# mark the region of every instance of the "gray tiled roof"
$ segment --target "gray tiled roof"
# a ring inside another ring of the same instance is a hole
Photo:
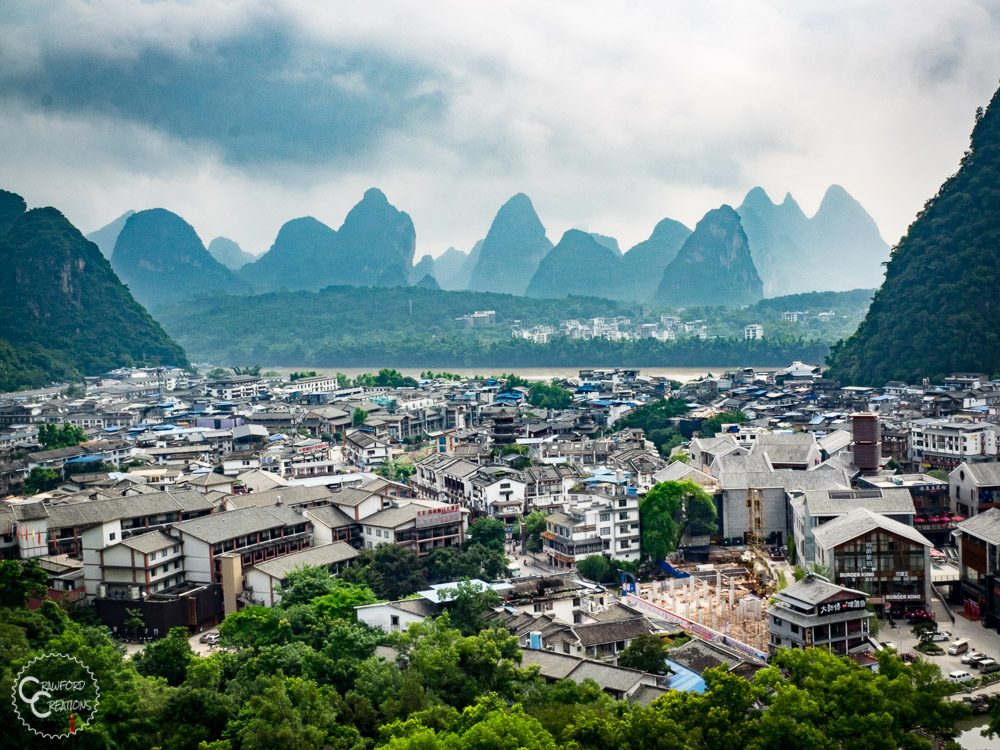
[[[413,522],[416,518],[419,512],[426,509],[424,506],[411,503],[400,507],[391,507],[378,511],[362,519],[365,525],[377,526],[385,528],[396,528],[404,524]]]
[[[1000,486],[1000,462],[983,462],[981,463],[966,463],[963,468],[968,472],[979,486]]]
[[[640,671],[605,664],[594,661],[586,660],[580,662],[576,668],[570,673],[569,678],[579,683],[591,678],[603,688],[619,692],[627,692],[635,688],[637,684],[647,677],[646,673]]]
[[[187,513],[212,510],[214,506],[209,498],[194,490],[179,490],[125,496],[72,504],[49,506],[48,528],[83,527],[114,520],[177,512]]]
[[[122,541],[121,544],[142,553],[148,553],[178,544],[180,540],[170,536],[162,531],[158,530],[128,538]]]
[[[915,512],[912,496],[908,489],[895,487],[878,490],[857,491],[837,490],[809,490],[804,493],[805,501],[811,515],[845,514],[855,508],[862,507],[876,513],[889,514],[911,514]]]
[[[645,618],[641,616],[625,620],[615,620],[574,626],[574,630],[583,646],[591,646],[633,639],[640,634],[652,632],[653,628]]]
[[[809,606],[814,606],[837,594],[845,592],[866,596],[861,592],[846,588],[823,580],[815,576],[811,578],[807,576],[801,580],[793,582],[780,591],[775,595],[779,600],[786,599],[791,599]]]
[[[246,508],[217,513],[173,524],[172,528],[211,544],[276,527],[295,525],[309,521],[290,507],[283,506],[273,506],[266,508]]]
[[[315,522],[332,529],[355,525],[354,519],[336,506],[322,506],[315,508],[310,508],[306,512]]]
[[[254,493],[233,496],[228,499],[228,503],[232,508],[257,507],[264,507],[277,504],[279,497],[281,503],[285,505],[293,505],[309,503],[332,499],[333,495],[325,486],[293,486],[281,487]]]
[[[1000,508],[990,508],[984,512],[976,515],[958,524],[958,528],[965,532],[995,544],[1000,544]]]
[[[348,561],[358,557],[360,553],[346,542],[338,541],[330,544],[309,548],[293,553],[255,564],[254,568],[259,571],[278,580],[283,580],[295,568],[307,565],[314,566],[325,566]]]
[[[882,515],[874,513],[866,508],[856,508],[848,514],[813,529],[813,536],[817,544],[824,548],[829,549],[879,528],[930,548],[931,543],[927,538],[911,527]]]

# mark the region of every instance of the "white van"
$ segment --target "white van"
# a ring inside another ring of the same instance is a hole
[[[949,673],[948,676],[948,680],[955,683],[971,682],[974,678],[968,671],[962,670],[957,670]]]
[[[947,655],[959,655],[967,652],[969,648],[969,641],[966,637],[955,641],[950,644],[947,650]]]

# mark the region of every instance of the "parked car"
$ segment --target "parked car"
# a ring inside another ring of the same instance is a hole
[[[962,656],[961,661],[964,664],[970,664],[977,663],[988,657],[984,654],[980,652],[971,652],[971,651]]]
[[[950,641],[952,635],[947,631],[932,631],[921,636],[921,641],[940,642]]]
[[[977,654],[968,662],[970,666],[974,668],[979,669],[981,664],[988,661],[993,661],[990,657],[985,654],[981,653]]]
[[[986,659],[978,664],[978,668],[982,674],[992,674],[990,673],[1000,672],[1000,663],[993,659]]]
[[[219,638],[219,633],[216,631],[209,631],[201,635],[200,639],[199,639],[201,643],[209,644],[213,644],[218,642]]]
[[[969,642],[967,638],[959,639],[951,643],[947,649],[948,655],[956,655],[963,654],[969,651]]]
[[[962,670],[957,670],[949,673],[947,677],[948,680],[955,683],[971,682],[974,678],[968,671]]]
[[[904,663],[915,663],[919,660],[919,656],[914,652],[906,652],[901,654],[901,658]]]

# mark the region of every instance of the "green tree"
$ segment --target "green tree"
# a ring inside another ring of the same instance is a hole
[[[949,473],[941,469],[933,469],[927,472],[928,476],[930,476],[941,481],[948,482],[949,480]]]
[[[498,519],[487,517],[481,517],[469,526],[468,534],[469,538],[469,544],[481,544],[489,548],[503,550],[505,545],[506,529],[503,523]]]
[[[278,675],[267,680],[261,693],[252,697],[226,731],[245,750],[272,750],[276,748],[293,748],[307,750],[325,748],[352,748],[360,739],[353,728],[342,727],[337,721],[335,693],[329,688],[319,686],[312,680]]]
[[[528,402],[533,406],[546,409],[567,409],[573,404],[573,394],[568,390],[562,387],[556,378],[551,383],[547,384],[541,381],[532,383],[529,389]]]
[[[337,618],[354,621],[355,617],[355,607],[375,603],[377,598],[372,590],[366,586],[336,579],[332,588],[327,594],[311,600],[312,606],[323,616],[329,618]]]
[[[54,469],[38,467],[33,467],[25,481],[24,488],[25,494],[29,496],[48,491],[58,485],[62,478],[59,472]]]
[[[9,608],[19,608],[24,606],[31,597],[43,597],[47,591],[48,575],[35,561],[1,560],[0,565],[0,607]]]
[[[80,427],[67,423],[60,425],[46,423],[40,425],[38,429],[38,439],[43,448],[47,450],[76,446],[86,440],[86,434]]]
[[[529,514],[524,520],[525,548],[531,552],[540,552],[542,549],[541,533],[545,531],[546,527],[546,514],[536,510]]]
[[[655,674],[665,674],[667,670],[664,660],[668,650],[660,637],[653,634],[642,633],[635,637],[627,647],[619,654],[618,661],[619,666],[635,669]]]
[[[259,648],[267,645],[287,643],[292,640],[293,635],[288,613],[282,609],[259,606],[250,606],[226,616],[219,628],[222,644],[250,648]]]
[[[185,681],[188,669],[194,658],[194,653],[189,645],[187,629],[181,627],[175,627],[170,629],[166,637],[149,644],[140,652],[133,657],[133,661],[139,673],[148,676],[164,678],[170,686],[177,687]]]
[[[466,580],[459,582],[454,589],[442,589],[441,594],[451,598],[446,605],[452,624],[464,635],[472,635],[480,632],[485,626],[484,615],[500,604],[502,600],[498,593],[490,588],[483,588]]]
[[[286,608],[299,604],[308,603],[331,592],[336,584],[328,569],[324,566],[312,565],[301,565],[289,572],[279,590],[281,597],[281,605]]]
[[[364,423],[367,418],[367,412],[363,409],[359,407],[356,407],[353,412],[352,419],[352,425],[355,427],[359,427],[364,424]]]
[[[677,548],[685,532],[689,527],[695,533],[705,533],[713,528],[716,511],[711,498],[700,485],[690,480],[659,483],[653,486],[640,501],[640,523],[643,554],[653,561],[663,560]]]
[[[348,569],[341,574],[343,579],[367,585],[380,599],[396,600],[414,593],[427,586],[427,575],[421,561],[413,550],[393,544],[384,544],[372,549],[362,550],[360,555]]]
[[[406,482],[416,471],[416,467],[411,463],[389,458],[383,465],[375,469],[375,473],[392,481],[399,482]]]
[[[605,556],[598,554],[594,554],[577,563],[577,569],[581,576],[592,581],[599,582],[604,581],[609,570],[608,560]]]

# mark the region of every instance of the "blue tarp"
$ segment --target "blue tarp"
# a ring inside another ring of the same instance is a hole
[[[668,685],[671,689],[688,692],[704,693],[706,689],[706,685],[704,679],[697,673],[669,659],[664,659],[672,673],[668,679]]]
[[[662,559],[658,564],[663,571],[675,578],[686,578],[690,577],[690,574],[686,572],[678,570]]]

